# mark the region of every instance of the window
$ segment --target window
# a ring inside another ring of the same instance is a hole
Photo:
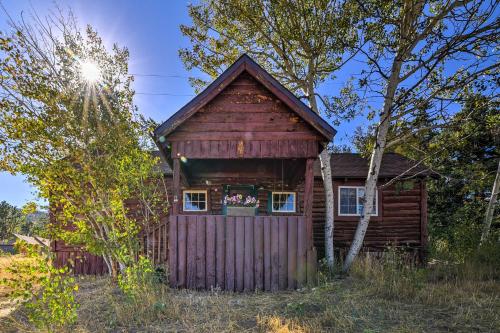
[[[296,210],[296,196],[294,192],[272,192],[272,212],[283,212],[294,213]]]
[[[188,190],[183,192],[183,210],[189,212],[203,211],[207,211],[207,190]]]
[[[339,216],[358,216],[362,215],[365,192],[364,187],[354,186],[339,186]],[[373,217],[378,215],[378,192],[376,191],[374,200],[374,204],[372,213]]]

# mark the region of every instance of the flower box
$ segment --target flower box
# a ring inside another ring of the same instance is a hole
[[[241,194],[236,194],[232,195],[225,195],[223,203],[226,207],[226,216],[255,216],[259,205],[259,201],[254,197],[249,195],[245,197]]]
[[[255,216],[256,214],[256,207],[247,207],[231,206],[227,206],[226,209],[226,215],[229,216]]]

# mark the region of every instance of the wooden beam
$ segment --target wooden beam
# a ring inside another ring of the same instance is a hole
[[[180,162],[179,158],[174,158],[173,161],[173,213],[174,215],[178,215],[180,211],[181,194],[180,191],[180,176],[181,172],[180,167]]]
[[[306,161],[305,179],[304,188],[304,214],[306,222],[306,229],[308,242],[308,248],[313,247],[313,242],[312,219],[313,197],[314,179],[314,159],[309,157]]]
[[[190,187],[190,184],[188,174],[187,174],[184,169],[183,171],[182,164],[179,169],[180,171],[180,179],[182,186],[189,187]]]

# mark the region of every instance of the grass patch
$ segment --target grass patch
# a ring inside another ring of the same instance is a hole
[[[494,332],[500,325],[500,285],[498,281],[498,267],[455,265],[438,262],[425,269],[413,267],[389,260],[375,261],[368,258],[363,258],[357,262],[350,277],[326,281],[316,288],[274,293],[228,293],[217,290],[205,291],[170,290],[165,285],[157,284],[133,298],[128,297],[105,277],[84,277],[79,279],[80,289],[77,298],[80,304],[78,311],[78,322],[71,329],[75,332],[272,332],[456,332]],[[19,326],[23,323],[22,310],[19,310],[0,320],[0,327],[10,327],[12,331],[29,330],[30,326]]]

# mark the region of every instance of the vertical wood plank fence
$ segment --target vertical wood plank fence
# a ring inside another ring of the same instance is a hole
[[[70,268],[72,273],[76,275],[102,275],[107,274],[108,270],[102,257],[96,256],[83,251],[79,247],[71,246],[67,246],[61,241],[53,241],[51,246],[54,254],[54,259],[53,263],[54,267],[59,268],[67,266]]]
[[[307,249],[306,220],[304,216],[271,216],[249,217],[231,217],[219,215],[170,215],[168,238],[169,250],[168,254],[169,280],[171,287],[195,289],[207,289],[219,287],[231,291],[252,291],[256,289],[271,291],[299,288],[308,284],[314,284],[316,280],[316,253],[313,248]]]

